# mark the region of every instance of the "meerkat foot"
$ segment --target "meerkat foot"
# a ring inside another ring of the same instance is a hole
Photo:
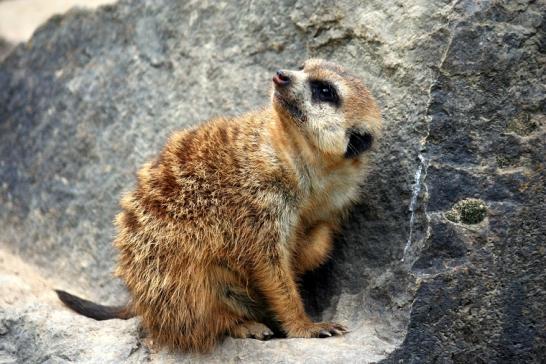
[[[141,339],[141,341],[144,346],[148,351],[151,354],[155,354],[159,352],[160,350],[160,348],[154,341],[151,337],[148,337]]]
[[[236,338],[251,338],[261,340],[267,340],[271,339],[274,335],[273,331],[270,328],[263,324],[255,321],[244,321],[239,324],[230,330],[230,336]]]
[[[350,331],[344,326],[340,324],[329,322],[325,322],[323,323],[315,323],[311,324],[299,329],[293,330],[288,333],[288,337],[295,338],[324,338],[334,336],[340,336],[345,334]]]

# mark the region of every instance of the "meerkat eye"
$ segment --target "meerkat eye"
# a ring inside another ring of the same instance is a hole
[[[299,72],[300,71],[304,70],[305,66],[306,65],[302,64],[298,67]]]
[[[323,99],[325,101],[331,100],[333,98],[333,94],[331,88],[327,87],[324,87],[320,89],[320,93],[321,99]]]
[[[335,106],[339,106],[340,100],[335,87],[329,82],[323,81],[314,80],[310,82],[312,94],[313,101],[318,102],[325,102],[330,103]]]

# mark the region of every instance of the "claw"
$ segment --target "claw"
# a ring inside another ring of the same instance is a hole
[[[345,326],[338,324],[337,323],[334,327],[338,330],[344,333],[350,332],[350,330]]]
[[[343,331],[339,330],[334,328],[335,329],[331,329],[330,332],[334,334],[335,336],[339,336],[343,335]]]
[[[319,331],[319,336],[320,338],[331,337],[332,335],[331,333],[326,330],[323,329]]]

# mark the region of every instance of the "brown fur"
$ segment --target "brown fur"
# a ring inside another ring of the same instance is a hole
[[[305,126],[288,113],[273,92],[272,107],[232,119],[218,118],[195,128],[174,133],[157,159],[139,170],[137,188],[123,197],[121,204],[123,211],[115,218],[119,233],[114,242],[120,253],[116,274],[125,282],[132,296],[131,306],[134,313],[142,318],[142,323],[156,344],[186,351],[209,351],[223,335],[245,337],[246,333],[262,329],[265,316],[272,314],[288,337],[321,337],[344,333],[345,328],[335,323],[313,323],[305,312],[296,282],[299,275],[320,265],[327,259],[332,247],[332,235],[338,227],[344,213],[358,197],[358,188],[369,162],[369,153],[365,152],[356,158],[345,159],[342,152],[325,151],[305,133]],[[374,101],[362,83],[339,66],[320,60],[309,60],[304,71],[293,76],[333,80],[343,84],[344,100],[340,110],[344,128],[358,127],[378,138],[380,129],[380,114]]]

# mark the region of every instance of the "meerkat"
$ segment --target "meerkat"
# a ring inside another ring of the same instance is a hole
[[[223,337],[268,339],[274,334],[268,323],[276,323],[287,338],[330,337],[348,332],[343,325],[330,322],[313,322],[305,311],[297,284],[300,275],[321,265],[331,253],[333,237],[349,207],[358,201],[360,188],[371,161],[370,150],[377,144],[381,130],[381,115],[375,101],[361,80],[339,65],[321,59],[310,59],[296,70],[278,70],[272,80],[271,107],[234,118],[217,118],[191,129],[174,132],[156,160],[146,164],[139,170],[137,187],[121,199],[122,212],[115,217],[118,233],[114,243],[120,253],[116,273],[125,283],[131,295],[130,303],[120,307],[102,306],[58,290],[58,297],[69,307],[82,314],[99,320],[140,316],[141,324],[156,345],[184,351],[207,352]]]

